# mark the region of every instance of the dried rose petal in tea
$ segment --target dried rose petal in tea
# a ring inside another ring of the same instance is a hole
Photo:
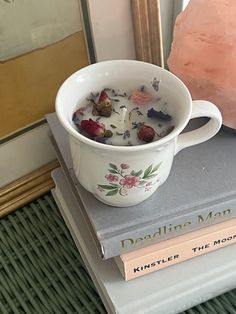
[[[104,144],[122,146],[127,146],[140,145],[158,140],[169,134],[174,128],[174,122],[173,115],[166,111],[169,108],[167,102],[163,102],[161,98],[148,91],[147,86],[141,86],[141,88],[134,90],[126,91],[116,88],[105,88],[100,91],[91,93],[85,100],[81,107],[75,111],[72,118],[79,132],[85,136],[93,140]],[[155,78],[151,83],[155,93],[159,92],[160,82]]]
[[[152,99],[151,95],[146,92],[143,90],[135,90],[131,95],[129,98],[131,102],[132,102],[137,105],[144,105],[148,104],[151,100]]]
[[[90,118],[89,120],[82,120],[80,124],[80,126],[81,130],[85,132],[89,137],[93,138],[99,136],[99,137],[103,136],[105,132],[105,128],[104,124],[100,123],[95,121]]]

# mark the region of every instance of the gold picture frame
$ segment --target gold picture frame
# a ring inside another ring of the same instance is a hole
[[[51,190],[55,185],[53,180],[51,177],[51,171],[60,166],[58,161],[54,160],[46,165],[12,182],[0,189],[0,217],[4,216],[10,213],[20,207],[37,198]]]
[[[131,7],[133,23],[134,34],[136,55],[136,59],[142,61],[151,63],[159,66],[164,67],[163,47],[162,38],[161,20],[160,5],[160,0],[131,0]]]

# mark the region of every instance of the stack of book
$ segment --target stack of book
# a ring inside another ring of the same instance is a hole
[[[179,313],[193,306],[236,287],[236,210],[236,154],[235,135],[222,131],[210,141],[184,150],[176,156],[170,175],[165,183],[147,200],[139,205],[127,208],[111,207],[100,202],[80,185],[74,174],[70,152],[68,135],[59,122],[55,113],[47,115],[51,139],[60,163],[62,167],[53,171],[52,175],[55,182],[54,197],[98,291],[109,313]]]

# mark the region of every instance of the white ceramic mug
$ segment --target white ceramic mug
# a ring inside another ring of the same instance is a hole
[[[166,181],[172,165],[174,155],[184,148],[206,141],[215,135],[221,127],[222,119],[220,112],[214,104],[203,100],[192,101],[190,94],[184,83],[168,71],[152,64],[131,60],[113,60],[98,63],[88,66],[71,75],[61,86],[56,97],[56,113],[61,123],[69,134],[72,159],[75,173],[81,185],[102,202],[114,206],[123,207],[135,205],[143,201],[152,195],[160,185]],[[136,88],[143,85],[150,85],[154,77],[160,80],[160,88],[158,92],[160,96],[173,104],[175,119],[175,128],[171,133],[157,141],[141,145],[131,146],[114,146],[96,142],[84,136],[77,131],[72,119],[73,114],[78,107],[92,91],[101,90],[106,87],[129,86]],[[204,126],[180,135],[190,119],[198,117],[209,117],[210,119]]]

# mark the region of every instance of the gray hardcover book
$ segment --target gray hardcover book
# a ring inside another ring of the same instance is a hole
[[[99,257],[79,206],[61,169],[55,169],[52,175],[57,187],[52,192],[64,219],[69,229],[77,247],[104,304],[109,314],[172,314],[176,314],[232,289],[236,287],[236,244],[221,249],[172,266],[133,280],[125,282],[120,273],[114,260],[110,259],[104,261]],[[219,313],[226,313],[223,309],[219,309]],[[215,313],[214,310],[209,309],[209,313]]]
[[[51,132],[51,136],[58,158],[75,194],[101,256],[105,259],[173,237],[211,224],[218,223],[236,216],[236,138],[233,134],[222,131],[212,139],[202,144],[181,151],[175,158],[170,175],[165,183],[146,201],[136,206],[125,208],[111,207],[100,202],[80,185],[74,174],[70,152],[68,135],[57,119],[56,113],[47,115],[47,119]]]

